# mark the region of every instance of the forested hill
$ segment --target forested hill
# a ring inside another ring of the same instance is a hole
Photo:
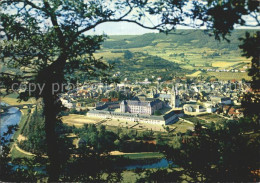
[[[186,29],[184,30],[177,30],[171,34],[171,33],[167,35],[163,33],[149,33],[141,35],[131,36],[109,36],[109,39],[103,43],[104,48],[113,49],[123,49],[136,48],[148,46],[155,46],[160,43],[170,43],[169,47],[170,46],[178,46],[187,45],[198,48],[207,47],[213,49],[222,49],[227,48],[225,49],[233,50],[238,49],[239,42],[238,38],[245,36],[246,31],[250,32],[254,32],[257,30],[250,30],[238,29],[233,31],[231,36],[226,37],[230,40],[230,44],[226,41],[219,41],[221,42],[215,40],[214,36],[210,36],[202,30],[196,30]]]
[[[137,52],[133,53],[127,50],[128,51],[123,51],[123,57],[108,60],[108,63],[113,64],[115,66],[112,72],[121,73],[120,75],[121,79],[127,78],[133,81],[138,80],[142,80],[146,78],[152,79],[151,78],[153,77],[157,78],[158,76],[162,77],[166,80],[168,80],[177,75],[181,75],[185,73],[185,69],[181,69],[178,63],[171,62],[162,58],[157,56],[153,56],[142,52]],[[114,55],[120,51],[113,51]]]

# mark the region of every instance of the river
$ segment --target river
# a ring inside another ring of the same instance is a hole
[[[12,107],[13,108],[9,108],[6,112],[0,114],[1,115],[0,118],[0,134],[1,138],[2,136],[6,131],[7,133],[8,127],[8,126],[13,125],[19,124],[19,123],[21,119],[21,115],[22,115],[19,109]],[[6,104],[2,102],[1,101],[1,105],[8,105]],[[7,138],[10,139],[12,135],[11,135]]]
[[[124,168],[128,170],[131,170],[139,168],[144,169],[159,168],[167,168],[171,163],[172,165],[172,162],[167,160],[166,158],[161,158],[163,159],[158,159],[158,161],[153,163],[149,163],[141,164],[137,163],[128,165],[127,164]],[[174,164],[173,166],[175,166]]]

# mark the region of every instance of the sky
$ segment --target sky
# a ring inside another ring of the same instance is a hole
[[[96,34],[119,35],[139,35],[147,33],[158,33],[158,31],[156,30],[152,30],[143,28],[133,23],[123,22],[109,22],[98,25],[95,29],[87,32],[87,34],[94,35],[92,34]],[[248,24],[252,23],[253,24],[254,22],[253,18],[252,18],[248,16],[244,16],[244,18]],[[260,29],[260,27],[249,27],[235,26],[235,28],[240,29]],[[191,27],[187,27],[179,25],[178,27],[177,25],[177,29],[191,29]],[[207,27],[202,27],[203,30],[203,28],[205,29]],[[185,21],[188,22],[188,20]]]
[[[160,32],[157,30],[146,29],[141,27],[138,25],[133,23],[123,22],[107,22],[109,23],[104,23],[99,25],[94,29],[92,30],[87,32],[87,34],[97,34],[118,35],[139,35],[147,33],[156,33]],[[147,17],[149,18],[144,18],[143,23],[146,25],[151,25],[151,22],[156,25],[159,21],[158,17]],[[242,17],[246,22],[248,24],[254,25],[255,21],[251,16],[247,15],[248,16],[242,16]],[[194,8],[193,7],[192,1],[189,1],[182,9],[186,12],[190,12],[190,10]],[[260,29],[260,26],[256,27],[251,27],[247,26],[245,27],[238,25],[234,25],[235,29]],[[177,24],[176,29],[193,29],[192,27],[182,26],[183,25],[178,25]],[[184,23],[189,24],[193,23],[192,22],[189,18],[185,17],[184,18]],[[202,26],[204,27],[200,27],[200,29],[206,29],[206,26]],[[196,22],[197,24],[202,23],[200,22]],[[260,14],[257,15],[260,16]],[[257,18],[260,19],[260,17]]]
[[[147,33],[158,33],[158,30],[152,30],[143,28],[140,26],[136,24],[127,22],[108,22],[99,25],[93,29],[87,32],[86,33],[86,34],[91,35],[100,35],[104,34],[109,35],[139,35]],[[151,22],[156,25],[158,22],[158,17],[149,17],[149,20],[148,18],[144,19],[142,23],[146,25],[151,25]],[[254,22],[253,18],[248,16],[244,16],[243,18],[245,19],[248,24]],[[184,8],[185,11],[189,11],[192,7],[192,5],[190,1]],[[235,26],[235,28],[254,29],[260,29],[260,27],[247,27]],[[180,29],[191,29],[191,27],[187,27],[179,25],[175,28]],[[184,21],[186,24],[190,24],[190,20],[185,18]],[[15,12],[15,10],[12,10],[8,13]],[[201,27],[201,29],[205,29],[207,27]]]
[[[102,33],[109,35],[135,35],[149,33],[155,32],[153,33],[159,32],[155,30],[151,30],[143,28],[133,23],[123,22],[107,22],[109,23],[104,23],[99,25],[94,29],[90,31],[87,32],[87,34],[104,34]]]

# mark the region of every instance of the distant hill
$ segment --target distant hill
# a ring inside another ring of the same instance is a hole
[[[214,77],[214,73],[210,73],[204,72],[210,69],[216,70],[238,70],[237,75],[225,73],[227,79],[234,78],[239,75],[239,78],[248,78],[246,71],[250,64],[250,59],[241,56],[241,51],[238,46],[242,43],[239,40],[240,37],[244,37],[246,31],[252,33],[257,30],[248,30],[242,29],[234,30],[231,35],[227,37],[230,41],[230,43],[224,40],[219,41],[215,40],[214,36],[210,36],[202,30],[185,30],[177,30],[174,32],[167,35],[163,33],[149,33],[141,35],[130,35],[108,36],[108,39],[103,43],[102,48],[97,55],[103,57],[106,61],[111,60],[117,60],[117,64],[119,64],[121,68],[126,67],[129,71],[132,70],[130,76],[133,77],[134,67],[137,68],[136,63],[132,63],[132,65],[127,65],[126,60],[130,60],[123,57],[123,51],[129,51],[133,53],[143,53],[142,58],[147,57],[155,57],[163,59],[163,62],[159,61],[157,62],[163,66],[154,63],[154,72],[156,72],[156,66],[159,69],[166,66],[164,63],[168,62],[172,62],[178,65],[181,69],[176,69],[178,70],[177,74],[190,73],[186,76],[195,76],[197,74],[191,74],[199,70],[204,71],[199,74],[207,77],[209,75]],[[137,66],[142,69],[144,69],[148,67],[144,64]],[[220,73],[215,75],[221,75]],[[145,61],[148,62],[149,59]]]
[[[206,47],[214,49],[223,49],[225,48],[231,50],[237,49],[240,42],[238,38],[245,36],[245,30],[243,29],[234,30],[228,38],[231,42],[229,44],[225,41],[220,42],[215,40],[214,36],[210,36],[202,30],[193,30],[178,30],[174,32],[167,35],[163,33],[149,33],[141,35],[133,36],[119,36],[111,36],[112,39],[107,40],[103,44],[104,48],[113,49],[123,49],[136,48],[148,46],[155,46],[159,43],[171,43],[169,44],[177,43],[178,47],[186,44],[190,44],[190,46],[194,46],[198,48]],[[257,30],[247,30],[247,31],[251,32],[255,32]]]

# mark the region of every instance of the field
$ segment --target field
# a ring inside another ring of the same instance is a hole
[[[185,75],[188,77],[195,77],[199,76],[200,73],[201,75],[201,71],[197,71],[189,75]]]
[[[0,102],[2,102],[6,103],[10,105],[14,105],[29,104],[35,104],[36,102],[34,98],[31,98],[27,101],[23,101],[19,102],[17,98],[18,96],[18,94],[14,93],[7,95],[3,97],[2,95],[0,98]]]
[[[199,120],[200,119],[204,120],[209,123],[212,122],[217,123],[225,121],[225,119],[221,117],[216,114],[208,114],[204,115],[196,116]]]
[[[186,73],[185,75],[191,77],[196,77],[200,75],[207,77],[215,77],[221,80],[227,80],[234,79],[241,80],[242,78],[250,80],[246,72],[240,73],[216,73],[206,72],[200,73],[201,68],[205,70],[212,68],[217,69],[225,69],[229,70],[233,69],[242,70],[246,70],[242,68],[250,63],[250,59],[241,56],[241,51],[237,46],[242,43],[237,38],[244,36],[244,30],[235,30],[230,38],[231,44],[224,41],[219,42],[200,31],[184,30],[179,30],[176,32],[182,32],[186,35],[171,34],[173,35],[155,34],[147,34],[136,36],[113,36],[105,41],[100,51],[96,55],[99,57],[103,56],[104,60],[107,61],[116,60],[115,67],[121,69],[126,68],[125,72],[123,77],[141,79],[159,72],[163,75],[170,67],[165,67],[166,70],[154,67],[154,72],[149,71],[145,65],[140,66],[138,63],[146,58],[151,56],[160,58],[170,62],[178,64],[183,69],[173,69],[171,74],[167,75],[174,75],[178,74],[182,71]],[[128,66],[124,65],[132,61],[124,58],[124,51],[129,51],[134,54],[143,53],[143,56],[138,55],[132,59],[136,61]],[[141,66],[145,75],[134,75]]]
[[[248,76],[246,72],[241,73],[237,72],[207,72],[207,76],[214,76],[220,80],[234,80],[232,79],[238,80],[242,80],[243,78],[247,80],[249,80],[252,78]]]
[[[238,63],[240,62],[229,62],[225,61],[227,62],[223,61],[218,61],[211,64],[213,65],[211,66],[221,68],[226,68]]]
[[[229,51],[228,56],[224,55],[215,57],[208,58],[202,56],[204,52],[209,53],[218,51],[217,49],[213,49],[205,48],[201,49],[193,48],[192,50],[185,48],[181,46],[176,48],[166,47],[165,48],[163,44],[158,46],[147,46],[140,48],[132,48],[126,49],[134,53],[139,52],[145,53],[153,56],[157,56],[169,61],[174,62],[180,64],[183,68],[192,70],[195,69],[205,69],[214,67],[220,69],[227,69],[239,63],[249,63],[250,60],[240,56],[240,52],[236,51]],[[101,52],[95,54],[98,58],[102,57],[106,60],[117,59],[115,58],[123,59],[123,53],[115,53],[115,52],[124,50],[122,49],[106,49],[102,48]],[[178,55],[184,54],[184,56],[180,56]],[[173,56],[175,53],[177,56]]]
[[[210,124],[211,122],[216,123],[222,123],[222,122],[226,120],[223,117],[219,116],[216,114],[203,114],[205,115],[191,116],[186,116],[182,118],[186,120],[187,120],[195,124],[195,123],[199,122],[203,124]]]
[[[90,118],[84,115],[73,114],[69,114],[71,115],[65,116],[62,117],[62,121],[67,124],[72,125],[72,124],[75,125],[81,125],[81,126],[85,124],[95,124],[99,122],[100,121],[102,121],[102,119]]]
[[[188,130],[192,130],[194,129],[194,125],[184,122],[180,121],[177,122],[173,124],[167,126],[171,127],[169,128],[176,129],[172,132],[175,134],[179,132],[184,133]]]
[[[101,51],[103,52],[98,52],[94,54],[95,57],[100,58],[102,57],[106,60],[114,59],[115,58],[119,58],[123,56],[123,53],[113,53],[110,51]]]

